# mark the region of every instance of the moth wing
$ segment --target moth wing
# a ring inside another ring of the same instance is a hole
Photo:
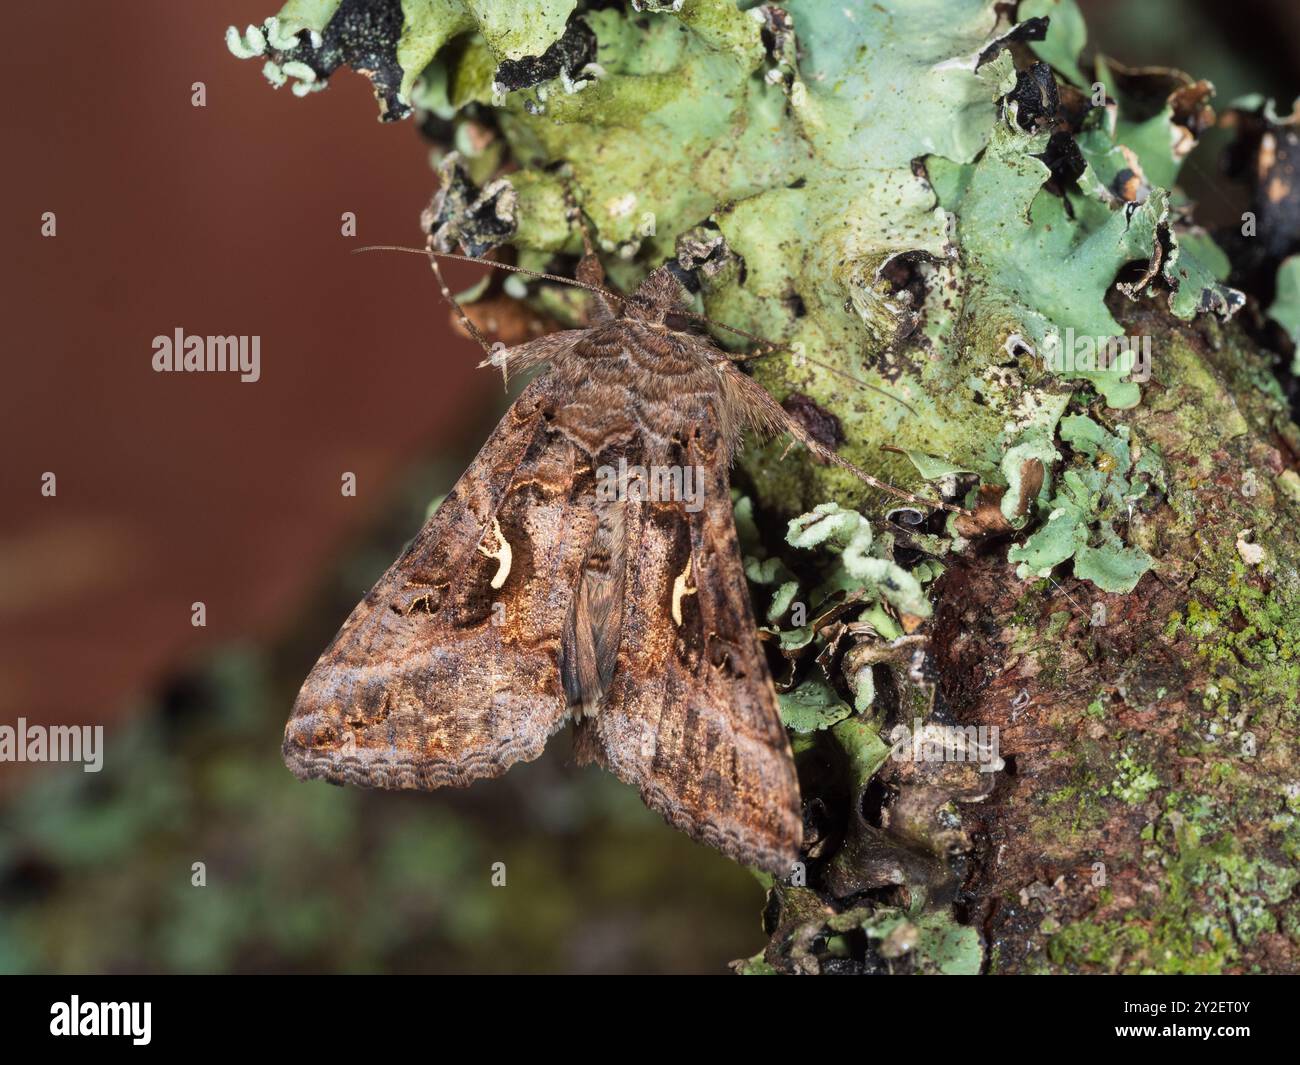
[[[690,509],[690,500],[626,502],[626,560],[623,621],[613,678],[603,707],[577,727],[576,752],[580,760],[597,761],[640,791],[644,802],[676,827],[741,862],[785,876],[799,856],[803,827],[797,777],[766,660],[758,641],[733,518],[728,473],[729,454],[710,418],[705,418],[687,445],[687,461],[701,473],[701,507]]]
[[[514,762],[535,758],[565,719],[567,706],[558,664],[563,626],[594,523],[590,460],[550,428],[548,416],[561,400],[551,379],[541,376],[524,390],[452,491],[406,549],[352,613],[306,679],[286,727],[283,752],[287,766],[300,778],[380,787],[430,789],[499,775]]]

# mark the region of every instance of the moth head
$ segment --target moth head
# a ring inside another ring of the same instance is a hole
[[[663,324],[672,312],[685,310],[687,292],[682,282],[668,264],[654,269],[624,302],[623,317],[648,323]]]

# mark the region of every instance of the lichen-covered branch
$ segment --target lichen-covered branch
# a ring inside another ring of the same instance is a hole
[[[1294,768],[1300,696],[1300,435],[1288,412],[1289,357],[1300,334],[1300,210],[1295,123],[1267,100],[1238,101],[1233,167],[1253,183],[1254,211],[1233,239],[1213,239],[1177,186],[1180,167],[1214,116],[1211,85],[1179,73],[1083,59],[1086,30],[1073,0],[932,0],[581,2],[577,0],[296,0],[265,24],[229,34],[232,52],[261,59],[270,82],[316,91],[344,64],[371,77],[384,119],[414,114],[439,147],[440,192],[427,220],[436,242],[551,272],[571,272],[586,222],[614,285],[625,288],[669,258],[695,275],[706,315],[777,343],[751,371],[816,438],[874,474],[966,504],[968,516],[898,509],[838,468],[756,444],[741,459],[736,519],[800,764],[808,845],[806,868],[770,891],[770,948],[742,971],[1294,971],[1300,943],[1300,773]],[[507,292],[551,323],[580,321],[584,307],[569,288],[514,279]]]

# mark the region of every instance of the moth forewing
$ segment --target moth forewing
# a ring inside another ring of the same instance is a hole
[[[787,431],[830,460],[839,462],[706,338],[668,328],[668,316],[682,308],[680,284],[667,268],[659,268],[629,297],[610,296],[589,328],[552,334],[505,351],[498,363],[506,374],[550,366],[524,390],[443,504],[360,604],[307,678],[286,728],[284,760],[299,777],[392,788],[435,788],[498,775],[515,762],[537,757],[550,735],[573,720],[578,758],[600,762],[640,791],[645,802],[676,826],[734,858],[777,874],[787,873],[800,852],[801,822],[797,776],[752,612],[732,515],[728,467],[742,430]]]
[[[515,762],[535,758],[566,718],[567,702],[557,667],[563,625],[583,561],[582,537],[594,525],[588,463],[551,430],[546,417],[560,401],[552,380],[542,377],[526,387],[456,486],[403,554],[377,582],[318,661],[303,686],[286,728],[283,756],[297,776],[386,788],[435,788],[498,775]],[[492,587],[508,549],[511,563],[499,588]]]
[[[719,428],[714,403],[701,404],[683,449],[683,460],[704,472],[703,506],[692,511],[683,500],[631,499],[625,505],[625,582],[627,602],[611,686],[598,713],[578,725],[575,747],[581,761],[598,761],[641,792],[643,800],[673,825],[738,860],[784,876],[798,857],[802,826],[797,778],[764,654],[758,641],[732,515],[728,470],[730,445]]]

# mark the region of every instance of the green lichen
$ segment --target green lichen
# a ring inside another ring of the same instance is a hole
[[[989,0],[913,0],[906,4],[789,2],[792,33],[766,31],[761,9],[724,0],[694,0],[635,19],[614,6],[591,10],[570,0],[507,5],[486,0],[407,0],[395,56],[402,70],[401,98],[435,104],[442,116],[460,120],[469,104],[491,106],[517,168],[507,178],[520,194],[513,242],[526,266],[579,246],[562,208],[568,194],[582,205],[614,281],[625,286],[676,251],[679,238],[702,227],[724,238],[732,265],[707,278],[702,305],[713,318],[769,336],[794,352],[756,363],[755,375],[779,397],[796,390],[837,413],[845,427],[845,456],[903,482],[913,468],[880,452],[884,443],[1016,486],[1024,457],[1055,454],[1049,426],[1063,406],[1059,382],[1087,379],[1115,405],[1131,406],[1140,394],[1124,355],[1113,370],[1044,372],[1015,354],[1018,336],[1031,351],[1064,330],[1105,340],[1122,332],[1102,299],[1125,262],[1153,258],[1159,231],[1165,233],[1164,278],[1184,317],[1203,304],[1230,311],[1220,291],[1172,270],[1180,255],[1168,192],[1155,181],[1143,202],[1125,205],[1107,188],[1108,162],[1127,146],[1170,186],[1177,173],[1169,113],[1138,122],[1104,65],[1100,72],[1114,99],[1081,138],[1089,169],[1066,191],[1046,189],[1045,134],[1021,128],[1001,99],[1017,80],[1011,54],[997,42],[1011,28]],[[870,493],[843,470],[776,461],[772,448],[755,448],[743,458],[759,503],[792,515],[832,497],[856,506]],[[597,39],[596,67],[573,83],[549,82],[501,97],[492,91],[497,63],[546,51],[573,17],[582,20]],[[1019,17],[1052,16],[1047,38],[1032,46],[1065,77],[1082,85],[1077,59],[1086,36],[1073,2],[1024,5]],[[1107,586],[1122,586],[1139,563],[1100,528],[1080,561]],[[283,25],[323,29],[333,6],[289,4],[279,15]],[[900,289],[889,271],[905,261],[917,273],[924,296]],[[499,162],[500,141],[459,147]],[[846,374],[891,393],[845,388]]]
[[[1017,564],[1018,577],[1048,576],[1056,566],[1072,558],[1075,577],[1091,581],[1104,591],[1129,593],[1154,561],[1142,548],[1125,544],[1115,526],[1126,522],[1153,482],[1163,483],[1163,473],[1155,450],[1147,446],[1135,459],[1128,426],[1120,425],[1112,433],[1087,416],[1073,415],[1060,421],[1059,438],[1073,449],[1075,459],[1065,471],[1056,492],[1044,503],[1040,492],[1037,506],[1044,519],[1043,526],[1024,542],[1009,549],[1008,560]]]
[[[806,549],[821,546],[838,555],[837,563],[814,592],[815,599],[822,600],[839,592],[863,596],[877,603],[887,603],[898,611],[919,618],[929,617],[932,609],[922,585],[940,573],[941,569],[924,569],[920,577],[893,561],[893,536],[887,533],[874,538],[870,523],[859,513],[845,510],[835,503],[825,503],[790,521],[786,541],[793,547]]]
[[[994,471],[1011,445],[998,418],[1042,405],[1053,388],[1050,380],[990,383],[983,371],[1007,362],[1007,339],[1018,336],[1038,345],[1052,328],[1105,338],[1121,332],[1102,301],[1121,265],[1153,256],[1158,228],[1173,232],[1167,192],[1155,186],[1145,201],[1127,210],[1089,170],[1066,195],[1046,189],[1045,135],[1021,129],[999,100],[1017,78],[1011,55],[997,43],[1010,28],[988,0],[913,0],[906,4],[789,2],[793,34],[764,36],[763,12],[722,0],[695,0],[633,20],[620,8],[575,9],[598,40],[596,66],[575,85],[551,82],[500,97],[492,93],[492,64],[542,52],[557,40],[576,5],[570,0],[507,6],[485,0],[407,0],[396,56],[402,70],[401,99],[438,100],[449,118],[472,102],[492,106],[517,168],[509,178],[553,205],[568,191],[584,209],[614,280],[626,285],[675,252],[679,237],[702,226],[722,235],[734,264],[707,280],[702,304],[713,318],[770,336],[796,353],[759,362],[755,375],[779,396],[795,390],[836,411],[846,426],[845,456],[903,481],[911,468],[881,454],[882,443],[936,456],[964,469]],[[770,450],[756,449],[745,458],[760,502],[792,514],[832,497],[856,504],[868,493],[841,469],[776,463]],[[1040,49],[1068,77],[1075,77],[1083,27],[1072,4],[1037,4],[1054,21]],[[535,212],[520,206],[513,241],[522,258],[576,248],[577,234],[537,223]],[[1119,405],[1132,405],[1139,394],[1123,360],[1113,372],[1062,373],[1061,381],[1083,376]],[[917,271],[926,294],[919,305],[889,275],[903,261]],[[1094,130],[1099,159],[1129,132],[1119,101],[1120,125]],[[893,394],[845,389],[845,373]],[[1202,301],[1185,280],[1167,273],[1168,286]],[[321,4],[310,23],[318,27],[330,7]]]
[[[1137,805],[1145,802],[1152,792],[1161,786],[1159,777],[1153,768],[1141,764],[1136,760],[1131,752],[1125,751],[1116,763],[1116,775],[1103,793],[1113,795],[1120,800],[1131,805]]]
[[[1275,297],[1268,309],[1267,314],[1286,330],[1295,348],[1292,364],[1292,373],[1300,375],[1300,256],[1291,256],[1283,261],[1278,267],[1275,284]]]
[[[754,587],[771,593],[764,613],[768,624],[764,630],[775,637],[781,653],[793,663],[834,657],[828,646],[842,638],[844,623],[854,623],[861,638],[875,640],[884,651],[932,611],[926,589],[944,570],[936,561],[921,561],[909,570],[894,562],[894,535],[888,532],[876,534],[865,517],[831,502],[789,521],[785,543],[801,552],[816,553],[810,558],[797,558],[803,577],[795,573],[780,555],[769,554],[754,521],[752,499],[735,492],[734,511],[746,574]],[[823,666],[804,673],[798,684],[778,695],[784,724],[798,734],[826,730],[855,712],[864,713],[874,703],[875,689],[871,664],[863,664],[845,680],[853,694],[851,706],[838,692],[836,683]]]
[[[1045,134],[1022,129],[999,100],[1017,80],[1011,54],[997,44],[1010,28],[989,0],[911,0],[907,4],[790,2],[784,5],[794,32],[764,37],[763,13],[751,4],[695,0],[633,20],[616,7],[589,10],[571,0],[406,0],[394,57],[401,69],[400,101],[439,101],[446,118],[472,103],[492,105],[518,168],[508,180],[529,183],[552,203],[568,190],[584,209],[616,280],[626,285],[675,251],[679,236],[704,225],[721,234],[740,269],[724,270],[707,282],[703,301],[709,315],[789,344],[797,354],[760,363],[755,374],[779,396],[796,390],[836,410],[846,424],[846,456],[903,480],[909,469],[879,452],[882,443],[942,456],[964,469],[993,470],[1011,445],[990,415],[1042,404],[1052,382],[1020,379],[997,387],[1006,402],[990,405],[984,370],[1007,362],[1007,343],[1016,336],[1039,348],[1053,330],[1106,339],[1122,332],[1102,301],[1121,265],[1155,257],[1158,230],[1164,233],[1163,276],[1181,317],[1207,305],[1229,314],[1236,302],[1188,264],[1201,235],[1182,250],[1168,192],[1178,170],[1169,110],[1139,121],[1104,64],[1098,71],[1115,103],[1096,109],[1095,125],[1080,137],[1089,168],[1066,192],[1046,189]],[[492,91],[494,64],[546,52],[573,18],[581,19],[598,40],[596,67],[572,83],[550,82],[500,97]],[[858,502],[865,490],[840,469],[816,468],[773,475],[772,453],[761,448],[747,459],[760,501],[792,513],[831,497]],[[1075,4],[1049,1],[1022,5],[1019,19],[1050,15],[1048,37],[1032,46],[1066,78],[1083,85],[1077,60],[1086,36]],[[1126,205],[1107,188],[1108,164],[1124,146],[1141,159],[1152,188],[1143,201]],[[513,242],[522,256],[576,247],[576,234],[536,224],[534,212],[521,206]],[[1061,371],[1058,380],[1088,379],[1114,404],[1131,407],[1140,394],[1123,356],[1113,371]],[[293,2],[281,10],[280,26],[324,30],[338,5]],[[926,294],[919,306],[889,278],[889,268],[905,260],[917,269]],[[864,390],[844,395],[844,373],[890,390],[897,400]]]
[[[1160,896],[1147,912],[1133,911],[1118,919],[1086,920],[1068,924],[1048,941],[1047,954],[1056,964],[1074,967],[1100,966],[1111,972],[1182,974],[1205,974],[1225,971],[1261,934],[1279,929],[1277,911],[1300,880],[1300,870],[1258,857],[1250,859],[1230,833],[1208,835],[1193,821],[1173,810],[1164,816],[1155,836],[1168,840],[1169,850],[1151,845],[1143,859],[1160,863],[1164,872]]]
[[[869,938],[887,958],[909,957],[919,974],[974,975],[979,973],[983,956],[979,935],[974,928],[959,925],[947,913],[931,912],[912,918],[897,910],[879,909],[860,923]]]
[[[797,733],[808,733],[828,728],[849,716],[854,711],[824,679],[815,676],[807,679],[792,691],[780,694],[779,699],[781,718],[786,727]]]
[[[1300,597],[1282,587],[1261,588],[1241,560],[1231,562],[1224,577],[1203,574],[1192,585],[1198,597],[1191,599],[1183,610],[1170,617],[1164,633],[1172,639],[1184,633],[1192,638],[1213,672],[1221,675],[1222,691],[1248,686],[1257,699],[1294,710],[1300,703]]]
[[[733,971],[739,975],[749,976],[758,975],[777,975],[777,969],[766,961],[762,952],[750,957],[733,966]]]
[[[341,0],[289,0],[279,12],[279,27],[282,33],[292,35],[303,29],[322,33],[340,5]]]

